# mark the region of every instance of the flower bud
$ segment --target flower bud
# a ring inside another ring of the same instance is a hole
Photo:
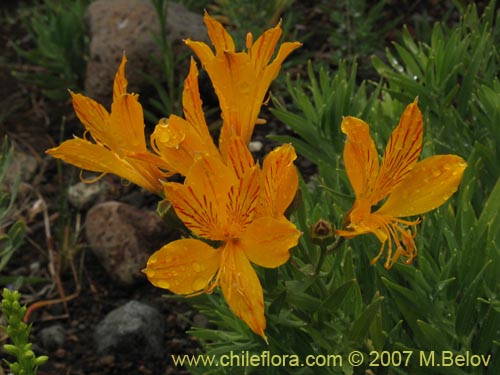
[[[40,366],[47,362],[47,361],[49,357],[44,355],[36,358],[35,361],[34,360],[36,366]]]
[[[322,245],[326,246],[333,242],[335,238],[335,228],[333,224],[328,221],[323,219],[319,219],[316,223],[311,226],[311,234],[312,242],[318,245]]]

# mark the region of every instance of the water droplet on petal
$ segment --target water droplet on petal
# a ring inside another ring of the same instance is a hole
[[[441,175],[441,171],[440,170],[436,168],[437,169],[433,169],[432,171],[432,175],[435,177],[437,177]]]
[[[161,143],[168,143],[170,141],[170,137],[168,133],[166,132],[162,132],[158,137],[158,141]]]
[[[168,281],[164,280],[158,280],[157,283],[158,287],[166,289],[169,289],[170,287],[170,283]]]
[[[201,271],[201,267],[199,263],[195,262],[192,265],[193,271],[197,273],[199,273]]]
[[[200,278],[196,278],[193,283],[192,286],[192,287],[194,291],[198,291],[202,289],[206,286],[206,282],[204,279]]]

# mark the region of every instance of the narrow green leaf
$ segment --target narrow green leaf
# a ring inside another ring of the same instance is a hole
[[[352,286],[357,282],[355,279],[351,279],[337,288],[333,292],[329,292],[329,296],[323,301],[319,309],[320,310],[325,309],[329,310],[333,310],[333,311],[341,306],[344,300]]]
[[[359,342],[364,339],[367,335],[371,324],[375,318],[381,303],[385,298],[381,296],[376,296],[372,302],[365,309],[360,315],[352,324],[348,333],[349,338],[355,342]]]
[[[448,336],[437,327],[421,320],[417,320],[417,324],[422,334],[421,338],[424,342],[424,347],[429,350],[433,350],[437,351],[448,350],[452,347],[446,338]]]

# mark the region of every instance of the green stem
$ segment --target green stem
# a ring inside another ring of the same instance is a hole
[[[344,242],[345,238],[340,236],[339,236],[332,245],[331,245],[326,248],[326,253],[330,254],[331,253],[332,253],[340,247]]]

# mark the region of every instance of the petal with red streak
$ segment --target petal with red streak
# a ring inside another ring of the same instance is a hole
[[[370,133],[368,124],[360,119],[348,116],[343,119],[341,126],[342,131],[347,135],[347,139],[344,148],[343,158],[347,174],[355,193],[356,197],[365,197],[370,194],[379,170],[379,165],[377,149]]]
[[[258,277],[244,253],[236,244],[228,243],[223,250],[225,253],[223,256],[225,262],[221,265],[220,284],[224,296],[231,310],[249,326],[251,330],[262,337],[266,340],[264,332],[266,326],[266,322],[264,314],[264,304],[263,291]]]

